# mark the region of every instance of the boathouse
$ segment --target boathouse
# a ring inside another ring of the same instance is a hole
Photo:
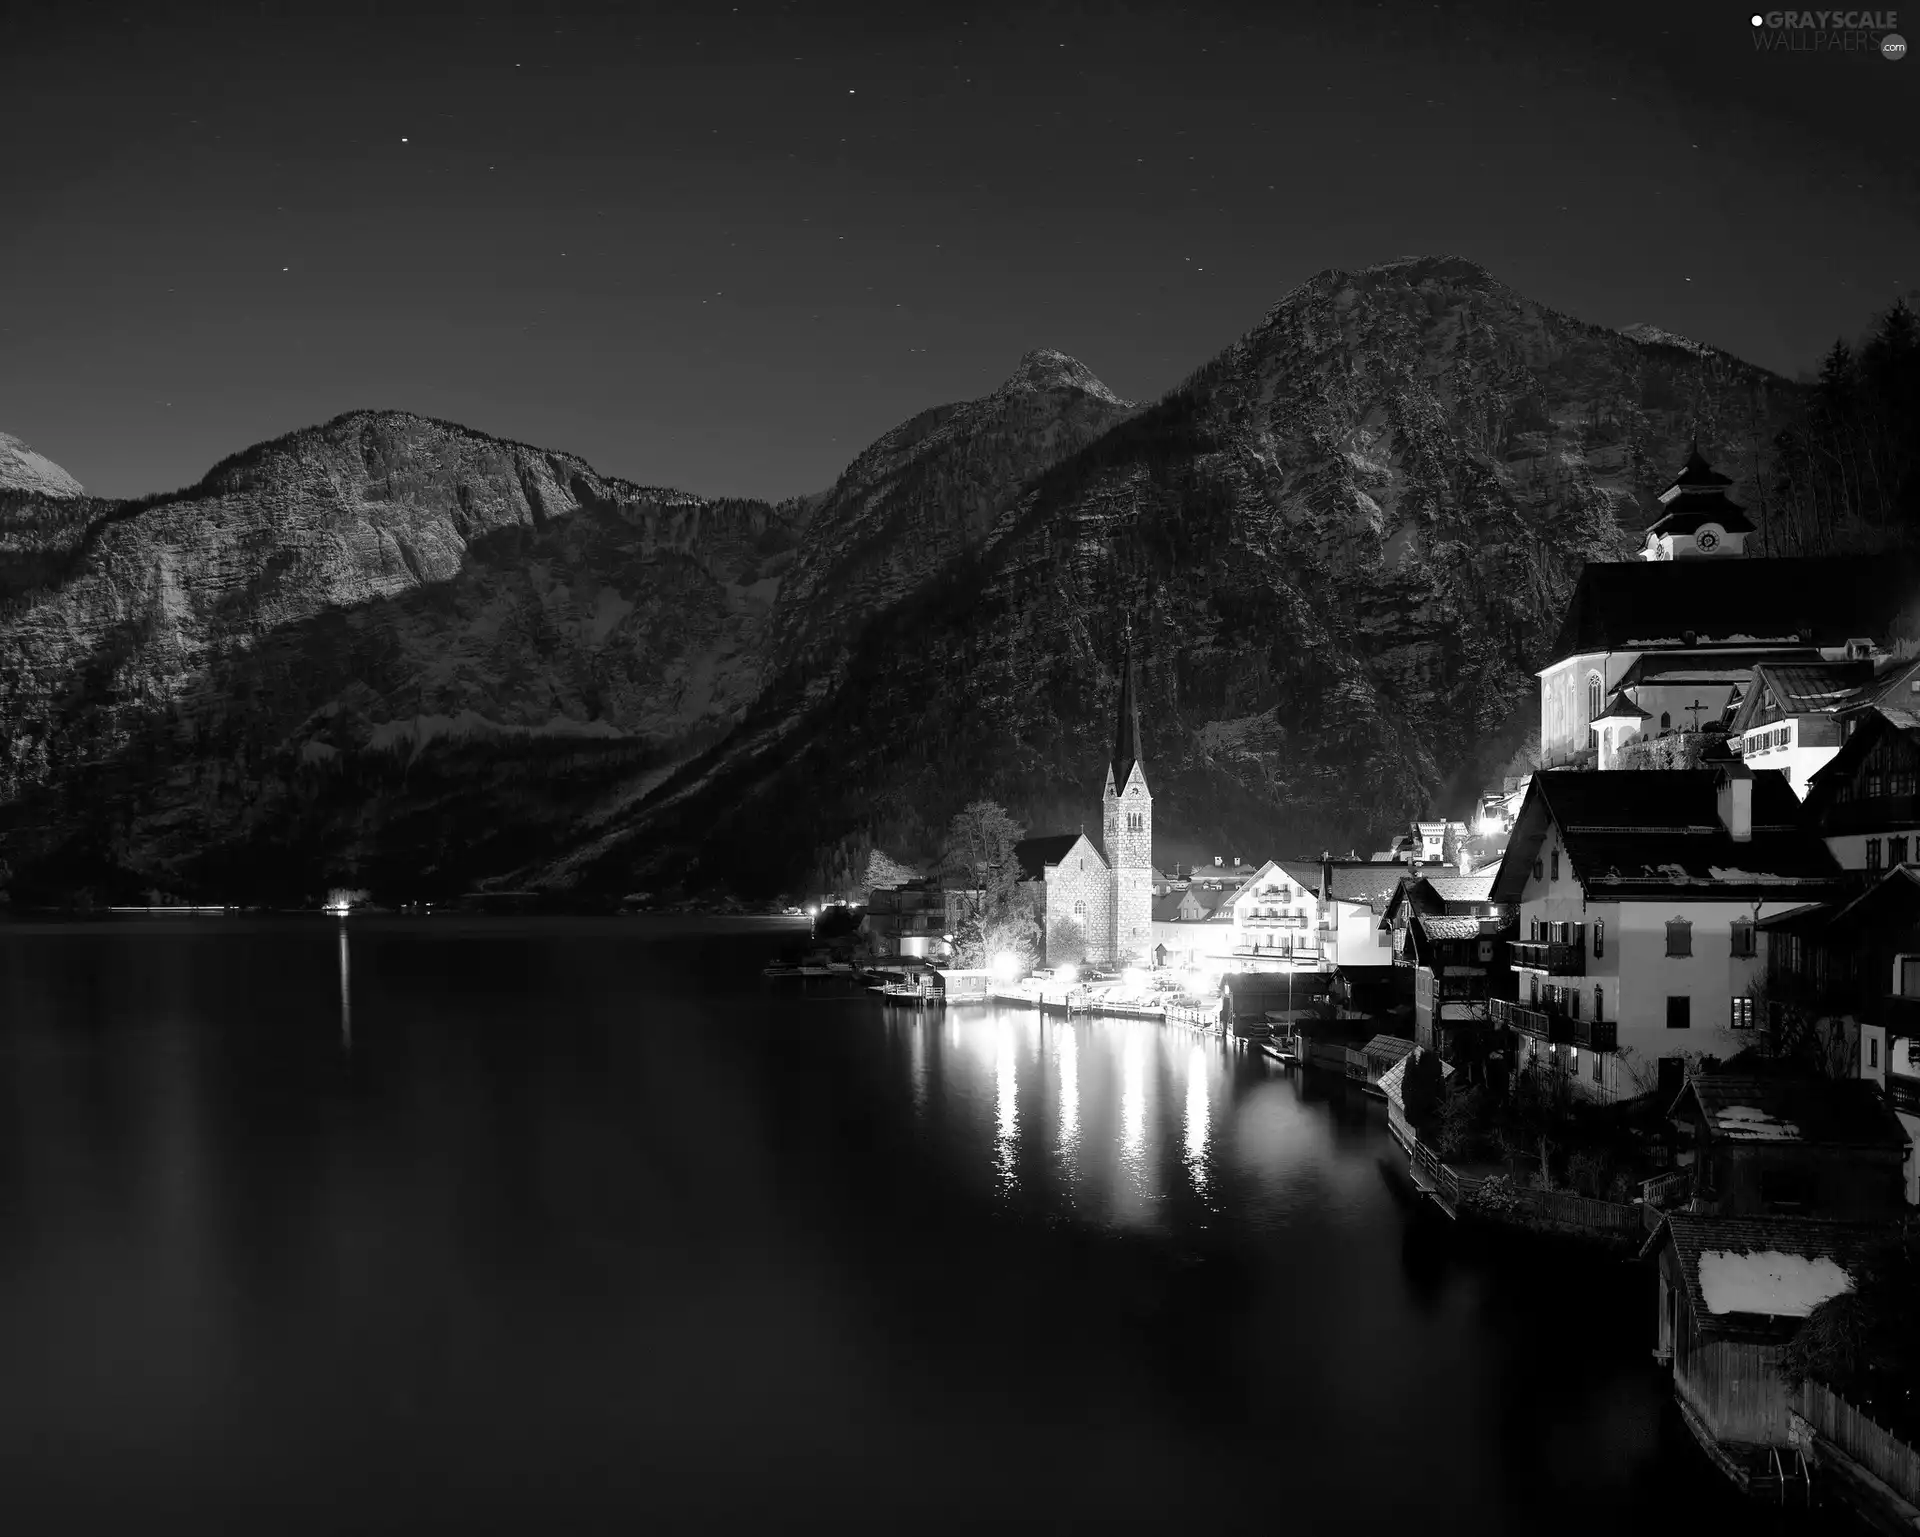
[[[1911,1154],[1905,1131],[1872,1082],[1859,1079],[1832,1080],[1777,1072],[1697,1074],[1687,1081],[1670,1114],[1692,1127],[1695,1146],[1693,1202],[1721,1216],[1798,1215],[1857,1220],[1899,1217],[1905,1211],[1905,1159]]]
[[[1668,1212],[1640,1253],[1657,1261],[1657,1359],[1670,1367],[1675,1395],[1690,1431],[1725,1473],[1749,1492],[1781,1471],[1776,1452],[1790,1457],[1789,1414],[1796,1402],[1779,1369],[1782,1350],[1818,1304],[1854,1289],[1854,1272],[1888,1227],[1789,1217],[1720,1217]]]

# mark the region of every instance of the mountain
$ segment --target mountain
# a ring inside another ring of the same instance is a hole
[[[580,460],[403,413],[362,411],[245,451],[176,495],[100,506],[81,527],[33,504],[13,509],[15,531],[57,527],[33,586],[19,576],[0,630],[0,697],[9,743],[0,786],[12,809],[11,864],[117,890],[134,877],[163,891],[254,890],[265,868],[299,881],[372,870],[393,881],[432,873],[437,839],[461,849],[463,879],[546,823],[545,798],[558,787],[558,817],[584,787],[662,765],[724,735],[760,690],[772,603],[807,517],[804,505],[715,500],[603,478]]]
[[[1582,563],[1628,553],[1690,439],[1743,480],[1796,387],[1698,343],[1592,327],[1530,302],[1462,258],[1420,258],[1314,277],[1157,404],[1130,406],[1063,353],[1035,351],[989,396],[924,411],[876,441],[825,494],[778,503],[724,502],[607,479],[577,459],[399,413],[360,412],[237,455],[188,491],[126,503],[16,496],[0,524],[0,707],[7,726],[0,821],[17,901],[161,895],[283,901],[339,883],[438,899],[478,884],[606,899],[634,889],[775,893],[878,840],[899,857],[925,856],[959,804],[992,794],[1038,831],[1095,819],[1121,620],[1133,616],[1157,830],[1166,841],[1291,851],[1348,844],[1472,790],[1516,746],[1535,697],[1532,674]]]
[[[1070,358],[1036,352],[991,396],[925,413],[879,440],[827,494],[778,504],[717,501],[603,478],[579,460],[402,413],[359,412],[245,451],[179,494],[74,510],[31,501],[12,512],[11,611],[0,619],[0,701],[10,748],[0,770],[8,855],[22,896],[83,887],[136,900],[143,891],[287,900],[337,882],[455,894],[641,799],[672,766],[727,735],[775,672],[772,627],[826,667],[869,607],[914,590],[989,525],[1023,481],[1129,410]]]
[[[80,497],[84,493],[81,485],[62,468],[34,451],[17,438],[0,431],[0,494],[29,494],[52,498]]]
[[[633,813],[595,828],[565,859],[518,872],[516,882],[594,889],[715,875],[797,882],[814,850],[840,848],[851,865],[868,837],[909,855],[931,851],[945,816],[977,794],[998,797],[1038,831],[1095,820],[1121,618],[1134,616],[1157,832],[1212,848],[1343,849],[1477,785],[1514,750],[1536,707],[1533,673],[1583,563],[1627,556],[1694,433],[1738,475],[1794,387],[1723,354],[1587,325],[1526,300],[1463,258],[1422,258],[1318,276],[1288,296],[1253,330],[1152,408],[1129,415],[1029,484],[962,559],[860,626],[846,661],[810,693],[770,690],[724,745],[679,772]]]

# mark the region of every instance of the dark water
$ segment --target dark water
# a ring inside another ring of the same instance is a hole
[[[1650,1355],[1651,1281],[1640,1268],[1531,1246],[1490,1254],[1401,1204],[1384,1173],[1394,1157],[1377,1108],[1153,1023],[1062,1023],[976,1009],[916,1018],[860,998],[779,997],[757,977],[780,924],[353,922],[151,921],[0,933],[0,1521],[10,1530],[472,1531],[1077,1528],[1290,1525],[1304,1531],[1687,1532],[1754,1517],[1685,1438]]]

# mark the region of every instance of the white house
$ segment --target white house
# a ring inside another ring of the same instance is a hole
[[[1782,769],[1796,793],[1805,797],[1812,777],[1837,755],[1846,736],[1852,706],[1874,691],[1877,665],[1891,659],[1870,653],[1839,661],[1805,664],[1763,663],[1755,667],[1729,725],[1729,736],[1749,767]]]
[[[1318,925],[1320,903],[1316,892],[1300,878],[1312,865],[1294,872],[1269,859],[1234,893],[1227,904],[1233,928],[1236,955],[1282,961],[1287,964],[1317,965],[1320,953]]]
[[[1393,966],[1392,934],[1381,925],[1388,904],[1402,880],[1421,868],[1402,863],[1327,859],[1322,862],[1320,933],[1321,966],[1325,971]]]
[[[1677,1087],[1690,1059],[1731,1056],[1751,1039],[1760,962],[1754,924],[1760,919],[1833,896],[1842,877],[1824,843],[1803,822],[1801,805],[1778,771],[1753,772],[1734,760],[1716,768],[1657,772],[1555,771],[1536,775],[1494,883],[1494,900],[1519,906],[1521,936],[1511,947],[1520,1000],[1494,1006],[1495,1017],[1518,1031],[1523,1059],[1567,1073],[1586,1096],[1610,1101]]]

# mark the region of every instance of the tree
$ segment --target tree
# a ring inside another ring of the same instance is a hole
[[[951,819],[941,857],[942,874],[948,885],[948,921],[962,965],[979,965],[986,955],[988,932],[1015,920],[1020,871],[1013,849],[1023,830],[998,803],[982,799],[971,803]]]
[[[1416,1134],[1425,1140],[1437,1130],[1445,1087],[1445,1079],[1438,1056],[1431,1052],[1416,1048],[1407,1060],[1402,1082],[1402,1102],[1405,1115]]]
[[[1801,990],[1784,981],[1777,985],[1759,984],[1748,989],[1757,1024],[1750,1052],[1821,1079],[1844,1080],[1858,1076],[1858,1025],[1850,1014],[1833,1008],[1830,1000],[1811,990]]]
[[[894,889],[918,878],[918,873],[910,867],[893,860],[877,847],[869,851],[864,878],[857,893],[862,900],[875,889]]]
[[[1054,967],[1072,964],[1077,965],[1084,961],[1086,955],[1085,934],[1083,926],[1070,917],[1064,915],[1054,919],[1046,930],[1045,959],[1047,965]]]

